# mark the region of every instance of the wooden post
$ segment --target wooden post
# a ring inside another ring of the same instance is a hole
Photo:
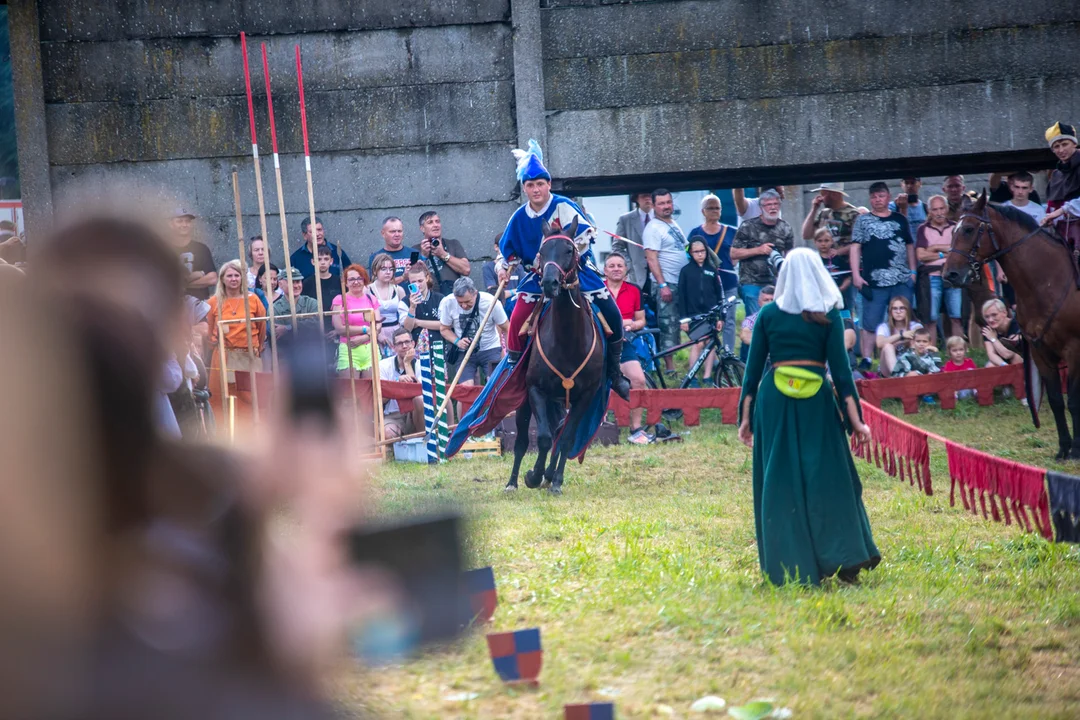
[[[320,321],[325,333],[325,328],[322,291],[317,269],[317,244],[316,221],[309,142],[306,120],[306,108],[303,81],[300,46],[296,44],[295,48],[302,132],[304,148],[306,177],[309,212],[310,230],[312,237],[312,246],[313,260],[316,264],[315,273],[315,285]]]
[[[283,201],[283,195],[282,180],[276,135],[276,128],[272,100],[271,86],[266,47],[265,43],[261,43],[261,48],[272,145],[273,161],[275,173],[277,199],[281,230],[282,243],[286,273],[290,285],[292,276],[291,254],[289,249],[286,216]],[[288,298],[293,334],[297,332],[297,323],[295,299],[290,291]]]
[[[244,234],[243,230],[237,168],[233,165],[232,178],[236,221],[241,271],[241,290],[245,319],[248,353],[252,366],[257,365],[253,344],[250,309],[248,303],[249,296],[247,290]],[[253,374],[252,381],[253,416],[256,424],[259,420],[260,411],[259,407],[257,383]],[[218,308],[219,315],[223,312],[223,308]]]
[[[485,313],[472,340],[461,361],[452,383],[446,392],[446,396],[441,406],[436,413],[435,420],[439,422],[450,401],[452,393],[458,383],[467,362],[479,344],[479,340],[493,311],[501,296],[512,269],[518,263],[514,262],[508,269],[506,278],[500,281],[495,294],[493,302]],[[478,289],[476,302],[479,302],[479,291]]]
[[[258,149],[246,39],[245,33],[241,31],[241,40],[246,92],[249,116],[255,177],[261,236],[264,244],[264,277],[269,280],[270,274],[270,246],[266,224],[263,190],[261,178],[261,166]],[[276,288],[271,288],[267,296],[267,313],[269,317],[269,329],[271,353],[271,369],[275,371],[279,368],[278,359],[275,314],[272,297]]]

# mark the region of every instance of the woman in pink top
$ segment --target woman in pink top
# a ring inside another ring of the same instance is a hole
[[[366,291],[368,280],[368,274],[362,266],[354,264],[345,268],[346,294],[335,297],[331,306],[332,320],[334,328],[339,334],[339,345],[338,360],[336,368],[339,373],[347,376],[351,370],[360,373],[360,377],[370,377],[375,345],[371,339],[377,335],[381,319],[376,303]],[[374,312],[375,329],[368,319],[371,315],[360,311],[369,310]]]

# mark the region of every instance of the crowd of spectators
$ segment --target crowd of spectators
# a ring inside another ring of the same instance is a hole
[[[938,352],[938,337],[968,339],[964,291],[944,286],[941,275],[956,221],[968,196],[963,176],[951,174],[942,181],[942,194],[923,198],[921,178],[903,178],[897,194],[883,181],[869,185],[869,207],[855,207],[841,182],[820,183],[799,228],[800,242],[781,212],[782,187],[761,187],[754,198],[740,188],[732,192],[738,222],[734,226],[721,222],[723,203],[714,193],[700,199],[700,222],[686,233],[675,218],[674,195],[664,188],[630,195],[633,209],[618,218],[617,234],[604,266],[608,289],[622,312],[624,330],[633,333],[649,326],[656,328],[656,351],[686,344],[692,365],[703,351],[706,339],[685,320],[717,308],[727,297],[741,300],[744,320],[736,322],[736,303],[731,302],[717,328],[726,351],[746,353],[758,309],[770,301],[783,257],[798,244],[812,244],[843,295],[845,325],[854,368],[868,377],[918,372],[918,363],[900,361],[926,333],[930,351]],[[380,226],[382,247],[370,254],[366,265],[355,264],[340,245],[329,240],[323,220],[306,218],[300,224],[300,239],[286,262],[279,262],[267,241],[257,235],[246,242],[246,257],[216,264],[208,246],[196,239],[196,214],[182,207],[171,216],[169,239],[183,266],[189,316],[186,347],[166,366],[159,389],[173,399],[178,430],[197,428],[191,397],[214,389],[210,376],[222,366],[216,348],[220,340],[231,383],[237,370],[270,370],[270,347],[288,348],[299,334],[321,331],[327,345],[328,368],[345,377],[369,377],[374,364],[394,360],[394,378],[414,378],[402,365],[405,348],[413,358],[423,338],[445,343],[452,374],[473,344],[477,345],[461,370],[462,384],[482,383],[505,354],[508,315],[513,310],[515,278],[495,297],[498,284],[494,264],[484,263],[481,288],[472,282],[472,266],[460,241],[444,236],[440,215],[432,209],[418,216],[413,243],[408,243],[403,219],[389,215]],[[971,341],[985,342],[990,364],[1017,362],[1020,356],[1012,340],[1018,336],[1006,284],[1004,298],[985,314],[988,326]],[[991,178],[996,199],[1041,221],[1046,214],[1027,171]],[[622,369],[634,388],[646,387],[641,354],[626,350]],[[395,415],[394,427],[404,434],[416,426],[413,412],[387,409]],[[639,412],[632,415],[631,442],[651,442]],[[710,382],[716,363],[715,352],[704,361],[701,382]],[[674,373],[674,354],[667,354],[659,371]],[[0,242],[0,251],[21,249],[10,237]],[[481,319],[491,310],[491,321],[477,334]],[[1007,280],[998,269],[999,284]]]

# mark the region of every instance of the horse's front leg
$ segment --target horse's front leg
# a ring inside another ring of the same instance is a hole
[[[547,409],[547,403],[542,391],[532,385],[529,389],[529,396],[530,402],[535,411],[537,422],[537,443],[538,451],[536,461],[533,468],[526,472],[525,482],[526,486],[532,489],[538,488],[542,480],[548,453],[552,446],[553,435],[552,437],[553,427]]]
[[[567,418],[567,413],[562,401],[549,401],[547,407],[550,420],[553,427],[553,448],[548,466],[544,474],[544,480],[541,487],[546,488],[552,484],[559,459],[564,445],[562,441],[555,443],[556,439],[565,437],[564,428]]]
[[[560,434],[560,441],[556,450],[557,457],[553,457],[550,470],[550,493],[560,496],[563,483],[565,466],[569,456],[569,452],[575,440],[582,418],[589,401],[585,398],[579,398],[578,402],[572,405],[564,420],[564,426]]]
[[[517,410],[516,421],[516,428],[517,434],[514,447],[514,460],[510,478],[504,490],[510,491],[518,489],[518,477],[523,458],[528,449],[529,441],[529,430],[532,413],[532,407],[527,397],[525,401]]]

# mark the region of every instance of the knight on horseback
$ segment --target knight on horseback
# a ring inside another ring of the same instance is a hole
[[[623,340],[623,328],[621,314],[616,303],[611,297],[595,264],[591,248],[597,232],[591,221],[570,198],[551,193],[551,177],[543,162],[542,150],[534,140],[530,140],[528,150],[513,150],[517,161],[517,177],[528,199],[510,218],[499,244],[500,254],[496,259],[496,271],[501,282],[506,278],[510,261],[517,258],[526,271],[517,288],[517,301],[509,321],[508,346],[508,361],[511,366],[518,362],[525,347],[525,339],[522,329],[543,297],[540,279],[542,268],[534,266],[543,238],[542,228],[545,222],[553,227],[567,230],[576,219],[578,232],[572,240],[577,248],[579,257],[578,280],[582,294],[590,300],[610,331],[606,349],[606,373],[616,394],[628,402],[630,386],[620,369]]]
[[[1065,204],[1080,198],[1080,152],[1077,152],[1078,141],[1076,127],[1059,122],[1046,130],[1045,137],[1058,161],[1056,168],[1051,174],[1047,190],[1047,213],[1041,221],[1043,225],[1053,225],[1070,249],[1074,264],[1074,271],[1080,249],[1080,217],[1066,211]],[[1080,271],[1075,277],[1080,286]]]

